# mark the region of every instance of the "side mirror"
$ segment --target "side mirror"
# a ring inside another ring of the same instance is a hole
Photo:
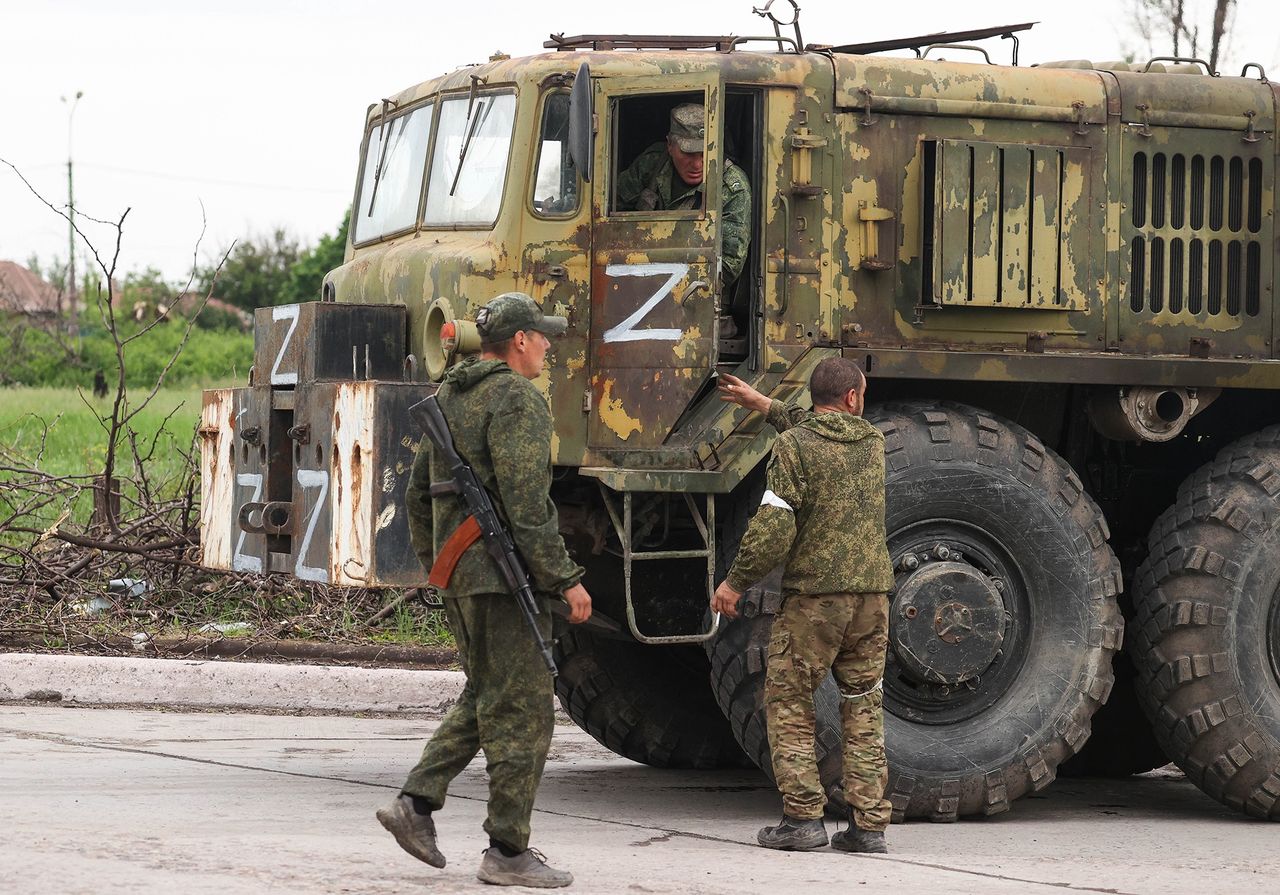
[[[571,159],[587,183],[592,180],[594,155],[592,147],[593,129],[593,94],[589,66],[584,61],[579,68],[576,74],[570,97],[568,132],[568,146]]]

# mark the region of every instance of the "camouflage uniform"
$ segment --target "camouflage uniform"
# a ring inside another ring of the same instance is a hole
[[[528,847],[531,811],[553,731],[553,682],[536,650],[514,598],[508,593],[482,542],[477,541],[461,556],[449,587],[441,594],[467,680],[462,696],[434,734],[401,790],[437,808],[443,806],[449,783],[483,748],[490,784],[486,830],[491,837],[520,852]],[[488,491],[521,552],[539,595],[559,594],[579,581],[584,571],[570,558],[559,533],[556,509],[550,499],[552,419],[546,401],[533,384],[500,360],[472,358],[448,371],[438,392],[439,406],[448,421],[456,447]],[[432,499],[427,492],[431,482],[448,481],[448,470],[438,453],[425,440],[415,460],[407,493],[410,532],[415,550],[425,567],[466,516],[456,496]],[[550,616],[546,611],[538,617],[544,637],[550,639]]]
[[[699,209],[703,206],[703,185],[688,186],[675,170],[665,142],[657,142],[646,148],[618,178],[616,193],[618,211],[682,210]],[[745,263],[750,239],[751,203],[750,185],[744,170],[726,158],[723,168],[721,194],[721,235],[722,281],[726,285],[736,281]]]
[[[863,419],[842,413],[815,414],[773,401],[767,418],[781,433],[774,444],[764,498],[745,535],[727,582],[741,593],[783,563],[783,606],[774,620],[766,670],[765,709],[775,777],[783,796],[786,815],[805,820],[821,818],[826,801],[816,762],[813,694],[831,670],[842,695],[844,792],[858,828],[882,832],[889,822],[892,806],[884,797],[887,775],[884,744],[881,682],[887,645],[888,616],[887,593],[894,584],[884,528],[885,505],[883,435]]]

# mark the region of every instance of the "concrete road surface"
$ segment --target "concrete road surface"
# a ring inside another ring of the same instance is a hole
[[[439,872],[403,854],[373,818],[374,809],[391,798],[437,721],[340,716],[296,716],[2,705],[0,715],[0,893],[377,893],[494,891],[473,878],[486,839],[481,829],[486,795],[482,761],[461,775],[438,822],[449,867]],[[941,826],[915,822],[891,828],[889,857],[858,857],[827,851],[803,854],[769,852],[754,845],[756,828],[777,818],[780,802],[758,773],[658,771],[617,758],[573,727],[558,727],[534,822],[534,845],[577,875],[578,893],[788,893],[805,892],[1046,893],[1068,891],[1119,893],[1259,893],[1280,891],[1279,827],[1233,815],[1176,777],[1099,781],[1062,781],[997,818]]]

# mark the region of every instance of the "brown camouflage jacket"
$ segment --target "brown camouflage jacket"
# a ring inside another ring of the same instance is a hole
[[[767,473],[767,487],[761,505],[749,525],[727,579],[732,589],[742,592],[785,562],[782,587],[785,594],[866,593],[889,592],[894,582],[886,540],[884,438],[877,428],[859,417],[841,413],[816,414],[774,400],[766,419],[781,433],[775,442]]]
[[[581,579],[583,571],[569,556],[559,531],[557,511],[549,495],[552,472],[550,457],[552,420],[546,400],[533,384],[502,361],[470,357],[448,371],[437,393],[438,403],[448,423],[457,450],[485,486],[527,566],[534,588],[555,597]],[[467,516],[461,502],[454,494],[432,499],[429,495],[429,483],[449,481],[448,467],[424,437],[414,463],[406,494],[411,541],[420,560],[429,570],[434,556]],[[506,592],[507,588],[480,540],[463,553],[444,596],[457,597]]]

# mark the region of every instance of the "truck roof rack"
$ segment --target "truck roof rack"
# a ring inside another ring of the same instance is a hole
[[[738,38],[731,36],[683,36],[661,35],[610,35],[606,34],[565,36],[561,34],[553,34],[543,43],[544,48],[565,51],[580,49],[603,50],[627,49],[678,50],[700,50],[713,49],[719,52],[730,52]]]
[[[958,42],[980,40],[995,37],[1015,40],[1014,64],[1016,65],[1016,33],[1031,29],[1037,22],[1025,23],[952,32],[939,32],[927,35],[833,46],[813,45],[813,48],[832,52],[863,55],[906,49],[914,51],[918,57],[922,56],[922,49],[931,45],[943,43],[953,44]]]

